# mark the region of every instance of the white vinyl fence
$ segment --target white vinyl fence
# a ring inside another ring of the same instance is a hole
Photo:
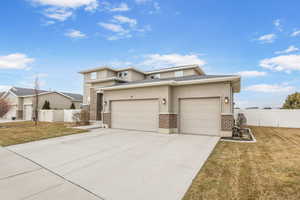
[[[296,110],[286,109],[270,109],[272,110],[256,109],[246,110],[240,109],[236,109],[235,112],[235,120],[237,117],[238,113],[243,113],[245,116],[247,120],[247,125],[260,126],[279,127],[300,128],[300,110],[294,109]]]
[[[74,122],[73,116],[75,115],[73,114],[79,113],[82,111],[79,109],[77,110],[64,110],[64,122]]]
[[[48,122],[74,122],[73,118],[73,114],[80,112],[80,110],[40,110],[39,113],[39,121]]]

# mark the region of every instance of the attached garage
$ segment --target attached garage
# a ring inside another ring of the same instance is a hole
[[[144,131],[150,131],[154,132],[158,131],[158,125],[159,107],[157,99],[153,99],[149,100],[129,100],[111,101],[111,127],[119,129],[137,130]]]
[[[220,118],[221,114],[220,109],[221,111],[220,98],[195,98],[190,99],[180,99],[180,133],[190,134],[209,135],[213,135],[220,136]]]
[[[23,114],[23,119],[26,120],[32,120],[32,105],[24,105]]]

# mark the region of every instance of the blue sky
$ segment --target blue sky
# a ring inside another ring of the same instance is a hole
[[[242,74],[242,92],[236,95],[236,102],[240,107],[255,106],[280,106],[287,95],[300,89],[300,50],[300,14],[299,10],[300,2],[295,0],[280,1],[268,0],[261,1],[255,0],[250,1],[184,0],[72,0],[7,0],[2,2],[0,9],[0,91],[12,86],[31,87],[35,76],[39,75],[42,88],[64,91],[82,92],[82,77],[77,72],[84,69],[105,65],[116,67],[134,66],[143,70],[193,63],[201,65],[208,74]]]

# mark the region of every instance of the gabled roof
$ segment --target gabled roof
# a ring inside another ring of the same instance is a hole
[[[71,93],[61,92],[63,94],[72,98],[73,98],[74,101],[83,101],[83,96],[80,94]]]
[[[30,88],[13,87],[8,91],[19,97],[23,97],[35,95],[35,90],[31,88]],[[64,92],[51,91],[43,90],[38,90],[38,94],[40,95],[42,94],[53,93],[55,92],[63,95],[73,100],[74,101],[81,101],[83,100],[83,96],[80,94]]]
[[[24,96],[33,95],[35,94],[35,90],[33,89],[28,88],[12,87],[9,91],[13,93],[17,96]],[[44,93],[49,91],[43,90],[38,90],[38,94]]]

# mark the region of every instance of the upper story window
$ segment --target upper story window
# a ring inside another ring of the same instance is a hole
[[[120,78],[124,78],[128,76],[128,71],[121,71],[123,72],[118,72],[118,77]]]
[[[90,79],[94,80],[97,79],[97,72],[94,72],[90,73]]]
[[[152,79],[160,79],[160,74],[154,74],[149,77]]]
[[[182,77],[183,75],[183,71],[175,71],[175,77]]]

